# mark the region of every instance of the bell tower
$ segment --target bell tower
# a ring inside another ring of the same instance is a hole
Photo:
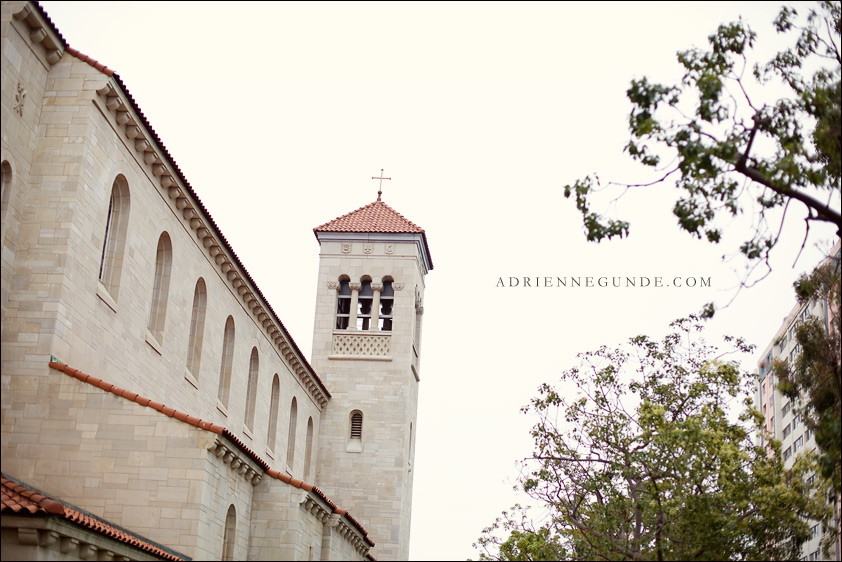
[[[417,410],[425,276],[433,267],[424,230],[381,201],[379,193],[376,201],[313,229],[321,247],[312,356],[313,366],[332,394],[320,420],[317,486],[364,525],[375,545],[371,552],[377,560],[408,560]]]

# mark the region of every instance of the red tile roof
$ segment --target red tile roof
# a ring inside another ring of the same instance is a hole
[[[69,46],[66,46],[65,51],[68,53],[85,62],[97,70],[110,77],[114,74],[114,71],[108,68],[94,59]]]
[[[269,464],[247,446],[234,434],[226,428],[184,413],[173,408],[144,397],[97,378],[57,361],[49,361],[49,367],[62,372],[81,381],[136,403],[142,406],[152,408],[168,416],[193,426],[225,437],[234,444],[269,476],[290,485],[315,494],[327,503],[333,511],[346,519],[356,528],[360,531],[367,543],[371,546],[375,544],[368,536],[366,529],[347,512],[339,508],[317,487],[279,472],[271,469]]]
[[[314,232],[328,231],[333,232],[384,233],[424,233],[424,230],[407,219],[383,202],[378,200],[337,218],[314,229]]]
[[[23,483],[12,479],[3,473],[0,477],[0,512],[4,515],[55,516],[153,555],[161,559],[173,561],[181,561],[185,559],[169,552],[141,537],[125,531],[96,516],[81,511],[63,502],[59,499],[39,491]]]
[[[318,240],[318,232],[374,233],[401,233],[420,234],[423,242],[430,269],[433,269],[432,259],[424,229],[413,223],[383,202],[378,200],[337,218],[313,229]]]

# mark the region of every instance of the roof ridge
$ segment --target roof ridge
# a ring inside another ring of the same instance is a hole
[[[374,232],[407,232],[425,234],[424,229],[411,221],[380,199],[354,210],[314,228],[314,232],[325,231]]]
[[[115,72],[113,69],[109,69],[108,67],[94,59],[67,45],[65,49],[66,52],[85,62],[97,70],[109,77],[113,76]]]

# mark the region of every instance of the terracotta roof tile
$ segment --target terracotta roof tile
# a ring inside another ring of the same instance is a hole
[[[433,266],[429,247],[424,229],[413,223],[382,201],[378,200],[346,214],[313,229],[318,240],[318,232],[376,233],[401,233],[420,234],[422,238],[431,271]]]
[[[69,46],[65,47],[66,52],[85,62],[97,70],[110,77],[114,74],[113,70],[108,68],[94,59]]]
[[[376,201],[315,228],[313,232],[356,232],[365,233],[369,232],[392,233],[424,233],[424,230],[407,219],[382,201]]]
[[[265,474],[292,486],[314,493],[328,504],[334,512],[344,517],[356,528],[360,531],[367,543],[371,546],[375,544],[368,536],[366,529],[346,511],[338,508],[319,488],[270,468],[269,464],[247,446],[234,434],[226,428],[192,416],[128,391],[89,375],[58,361],[49,361],[49,367],[64,373],[83,382],[120,396],[138,404],[158,411],[168,416],[198,428],[212,432],[225,437],[234,444],[263,470]],[[6,509],[4,490],[4,512]]]
[[[5,515],[14,514],[41,516],[56,516],[103,535],[151,554],[161,559],[175,561],[181,561],[185,559],[171,553],[143,538],[119,528],[96,516],[81,511],[63,502],[59,499],[39,491],[2,473],[0,477],[0,513]]]

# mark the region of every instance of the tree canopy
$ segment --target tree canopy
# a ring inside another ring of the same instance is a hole
[[[837,496],[842,492],[842,351],[839,346],[842,339],[842,273],[838,254],[831,257],[808,275],[803,275],[793,284],[800,306],[818,306],[827,310],[825,317],[811,316],[798,323],[795,335],[800,352],[794,361],[774,361],[773,370],[779,381],[779,389],[794,402],[802,396],[806,398],[798,409],[804,423],[814,433],[816,443],[820,452],[820,465],[823,476],[830,479]]]
[[[475,543],[483,560],[585,559],[590,560],[710,560],[799,559],[801,545],[811,536],[807,519],[826,520],[830,517],[824,479],[806,479],[815,466],[809,455],[799,457],[791,470],[784,469],[779,441],[756,443],[753,432],[761,428],[762,416],[752,405],[755,379],[724,358],[728,353],[753,351],[743,340],[728,338],[724,353],[703,342],[701,321],[693,317],[672,323],[673,332],[659,342],[642,335],[631,339],[627,346],[614,349],[605,347],[579,355],[580,365],[564,371],[560,388],[544,383],[524,411],[535,415],[533,454],[524,461],[519,487],[538,504],[542,517],[518,505],[503,514]],[[742,403],[738,418],[728,412]]]
[[[648,184],[633,185],[614,183],[603,186],[596,174],[564,186],[565,197],[573,197],[582,216],[588,241],[598,241],[629,235],[630,224],[625,220],[605,217],[591,208],[594,193],[612,187],[641,189],[673,178],[679,195],[672,210],[681,229],[716,244],[722,239],[724,220],[749,212],[753,235],[742,243],[739,250],[751,261],[766,259],[780,237],[780,227],[766,222],[772,209],[779,209],[781,225],[790,205],[803,205],[807,211],[807,232],[811,222],[832,223],[842,234],[842,216],[840,212],[840,136],[842,132],[840,69],[840,3],[824,1],[802,19],[792,8],[783,8],[774,23],[778,33],[795,33],[794,44],[764,64],[749,65],[748,56],[755,44],[756,34],[743,20],[722,25],[709,38],[710,49],[693,48],[677,53],[684,75],[678,84],[659,84],[644,78],[633,80],[626,94],[632,105],[629,117],[630,140],[624,149],[633,159],[656,170],[656,177]],[[757,92],[772,86],[772,81],[780,82],[788,94],[774,101],[759,102]]]

